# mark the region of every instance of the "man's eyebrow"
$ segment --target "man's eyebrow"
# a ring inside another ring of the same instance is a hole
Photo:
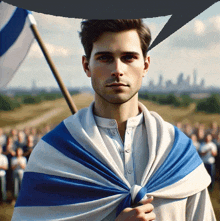
[[[94,56],[103,55],[110,55],[114,54],[108,51],[99,51],[101,52],[96,52]]]
[[[108,51],[99,51],[101,52],[96,52],[94,56],[103,55],[113,55],[113,53]],[[121,54],[126,55],[139,55],[141,54],[135,51],[124,51],[126,52],[122,52]]]
[[[121,54],[130,55],[140,55],[140,53],[133,51],[127,51],[129,52],[124,52]]]

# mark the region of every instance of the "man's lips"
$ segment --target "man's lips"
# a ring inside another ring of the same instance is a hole
[[[117,86],[115,87],[124,86],[129,86],[127,84],[123,83],[111,83],[113,84],[108,84],[107,87],[112,87]]]

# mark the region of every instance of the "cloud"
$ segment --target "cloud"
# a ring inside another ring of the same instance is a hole
[[[211,47],[220,43],[220,16],[216,16],[209,19],[210,20],[203,21],[196,19],[194,21],[177,32],[169,39],[169,44],[175,48],[181,48],[202,49],[207,49]]]
[[[82,54],[83,52],[83,50],[81,48],[77,50],[73,51],[72,49],[68,48],[58,45],[51,44],[49,43],[45,43],[47,49],[51,57],[68,57],[74,53],[75,54]],[[31,48],[29,55],[32,58],[40,58],[44,57],[44,56],[37,42],[34,42],[34,43]]]
[[[219,31],[220,31],[220,16],[216,16],[211,18],[210,17],[209,22],[215,27],[213,28]]]
[[[80,21],[81,23],[82,19],[69,18],[58,16],[56,16],[45,14],[34,12],[33,14],[37,22],[37,25],[42,28],[46,28],[48,31],[49,32],[66,30],[64,31],[70,31],[74,29],[78,29],[80,26]]]
[[[37,22],[37,27],[42,38],[48,49],[52,56],[57,56],[66,57],[73,54],[76,55],[82,55],[84,52],[80,40],[78,33],[82,19],[68,18],[43,14],[34,12],[34,16]],[[43,56],[41,51],[39,50],[39,46],[35,43],[32,48],[33,52],[30,52],[30,56],[34,58],[39,58]]]
[[[194,23],[194,33],[197,35],[203,35],[205,31],[206,28],[204,23],[200,20],[196,20]]]

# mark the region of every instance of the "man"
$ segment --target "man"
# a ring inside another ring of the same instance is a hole
[[[27,141],[26,145],[24,145],[22,149],[23,149],[23,156],[26,157],[27,161],[29,160],[30,155],[33,150],[34,146],[34,139],[33,135],[29,134],[27,137]]]
[[[18,147],[16,150],[16,156],[11,159],[11,168],[13,172],[13,176],[14,192],[14,198],[16,198],[18,197],[19,192],[23,176],[25,167],[26,167],[27,160],[26,159],[23,155],[23,151],[21,147]],[[15,199],[12,202],[13,205],[15,203]]]
[[[147,55],[147,51],[151,38],[149,29],[144,26],[140,19],[132,20],[87,20],[82,23],[81,39],[86,54],[82,59],[83,69],[91,80],[95,93],[95,100],[88,108],[80,110],[77,114],[71,116],[42,138],[31,154],[27,168],[24,176],[24,180],[12,220],[114,220],[118,221],[127,220],[158,220],[162,221],[166,220],[215,220],[207,189],[210,179],[190,139],[155,113],[150,113],[143,104],[138,102],[138,94],[143,78],[149,69],[150,59]]]
[[[217,151],[217,147],[215,143],[211,141],[213,140],[213,138],[211,134],[209,132],[205,137],[205,142],[201,144],[200,149],[199,147],[199,152],[205,166],[205,167],[210,175],[212,180],[211,184],[210,185],[210,190],[213,190],[215,181],[215,157],[216,157],[218,153]]]
[[[192,140],[193,144],[195,147],[197,151],[198,151],[200,147],[200,143],[198,142],[196,134],[192,133],[190,137]]]
[[[24,132],[20,130],[19,132],[18,130],[18,136],[17,134],[18,138],[17,141],[14,142],[14,143],[16,147],[16,148],[21,147],[22,148],[26,145],[27,141],[26,141]]]
[[[13,137],[9,135],[7,138],[6,143],[5,147],[4,145],[3,148],[3,154],[7,157],[8,163],[8,168],[6,172],[6,176],[7,190],[12,190],[12,173],[11,164],[11,160],[16,154],[15,149],[16,151],[16,147],[14,143]]]
[[[8,161],[6,156],[2,154],[2,147],[0,144],[0,177],[1,187],[2,201],[6,201],[7,197],[6,186],[6,171],[8,168]]]
[[[3,146],[6,144],[6,136],[3,132],[3,130],[4,129],[0,128],[0,145]]]

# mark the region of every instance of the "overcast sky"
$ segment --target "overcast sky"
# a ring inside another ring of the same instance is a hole
[[[151,79],[157,84],[160,73],[164,76],[164,80],[170,79],[175,83],[178,75],[182,72],[186,77],[190,74],[191,84],[193,80],[193,72],[196,68],[198,75],[198,84],[203,77],[205,80],[205,86],[216,86],[220,87],[220,1],[209,8],[173,34],[150,51],[151,63],[148,74],[143,81],[143,85],[147,85]],[[86,77],[81,64],[81,58],[84,52],[79,39],[78,33],[80,29],[80,25],[81,19],[67,18],[54,16],[33,12],[33,14],[37,22],[38,29],[63,80],[67,86],[90,86],[90,79]],[[31,48],[30,52],[12,80],[7,87],[31,87],[34,79],[39,87],[58,87],[56,82],[36,41],[35,41]],[[147,19],[143,20],[150,28],[154,39],[166,23],[170,16]]]

